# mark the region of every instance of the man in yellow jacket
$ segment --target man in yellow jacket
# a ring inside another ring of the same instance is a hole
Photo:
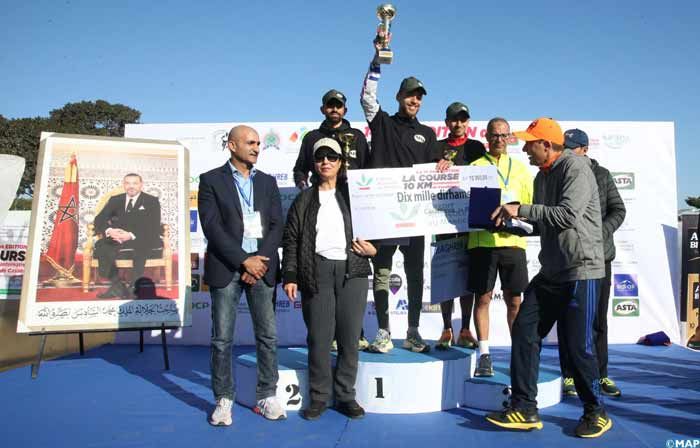
[[[473,291],[477,297],[474,314],[480,355],[474,376],[493,376],[494,372],[489,350],[489,309],[497,274],[500,278],[503,297],[507,307],[507,320],[510,331],[520,306],[521,295],[528,283],[527,261],[525,252],[526,244],[525,238],[505,232],[478,231],[470,234],[468,246],[469,250],[469,290]],[[501,204],[511,203],[532,204],[533,179],[527,167],[521,162],[510,157],[507,153],[507,144],[511,136],[509,124],[505,119],[497,117],[488,121],[486,137],[488,144],[488,153],[471,163],[472,166],[495,166],[498,172],[499,183],[501,190]]]

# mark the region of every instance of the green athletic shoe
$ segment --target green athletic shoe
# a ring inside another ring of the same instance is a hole
[[[376,334],[375,339],[368,347],[368,351],[375,353],[381,353],[386,354],[394,348],[389,331],[383,329],[379,329]]]
[[[571,377],[567,377],[563,379],[563,387],[562,392],[565,397],[568,396],[573,397],[577,396],[577,392],[575,388],[575,386],[574,379]]]
[[[419,353],[424,353],[430,351],[430,345],[426,344],[420,335],[417,331],[407,333],[407,336],[403,343],[403,348]]]
[[[618,397],[621,396],[621,390],[617,386],[613,380],[607,377],[600,379],[600,389],[603,394],[614,397]]]

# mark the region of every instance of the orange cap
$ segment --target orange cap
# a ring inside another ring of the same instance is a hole
[[[513,132],[513,135],[520,139],[525,141],[544,140],[552,142],[560,145],[564,145],[564,136],[561,128],[555,120],[550,118],[543,117],[535,120],[531,123],[525,131]]]

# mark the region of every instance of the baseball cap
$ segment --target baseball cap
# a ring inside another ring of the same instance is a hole
[[[561,145],[564,145],[564,137],[560,126],[554,119],[543,117],[535,120],[531,123],[525,131],[512,132],[519,139],[526,141],[545,140]]]
[[[454,102],[450,104],[446,110],[446,119],[452,119],[456,117],[461,113],[466,113],[467,118],[470,118],[469,108],[464,104],[460,102]]]
[[[564,132],[565,141],[564,146],[567,148],[574,149],[579,147],[588,146],[589,142],[588,136],[583,130],[577,129],[571,129]]]
[[[345,95],[341,92],[335,89],[331,89],[323,95],[322,100],[322,104],[325,105],[332,100],[336,100],[340,102],[345,106],[346,104],[346,99]]]
[[[338,142],[334,139],[326,137],[320,139],[314,144],[313,148],[313,152],[315,155],[317,151],[323,148],[327,148],[331,150],[341,156],[342,156],[342,151],[340,146]]]
[[[423,95],[427,95],[427,92],[423,85],[421,81],[414,77],[407,77],[400,83],[399,93],[405,92],[409,92],[415,90],[422,90]]]

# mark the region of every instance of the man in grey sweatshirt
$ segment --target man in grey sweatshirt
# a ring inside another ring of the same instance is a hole
[[[525,219],[534,225],[540,235],[541,247],[539,258],[541,269],[527,287],[520,310],[513,325],[512,335],[511,374],[512,398],[510,407],[486,417],[489,422],[505,428],[526,430],[539,429],[543,426],[537,411],[537,383],[542,339],[548,334],[556,321],[566,336],[564,351],[568,353],[578,394],[584,405],[584,413],[575,430],[577,436],[587,438],[598,437],[611,428],[612,422],[604,410],[599,388],[599,377],[593,330],[600,279],[605,277],[601,215],[597,184],[588,159],[563,149],[564,136],[558,123],[551,118],[541,118],[532,122],[526,131],[514,132],[515,136],[526,142],[523,149],[528,155],[531,165],[539,166],[540,171],[535,178],[533,205],[505,204],[495,210],[492,216],[497,227],[514,218]]]

